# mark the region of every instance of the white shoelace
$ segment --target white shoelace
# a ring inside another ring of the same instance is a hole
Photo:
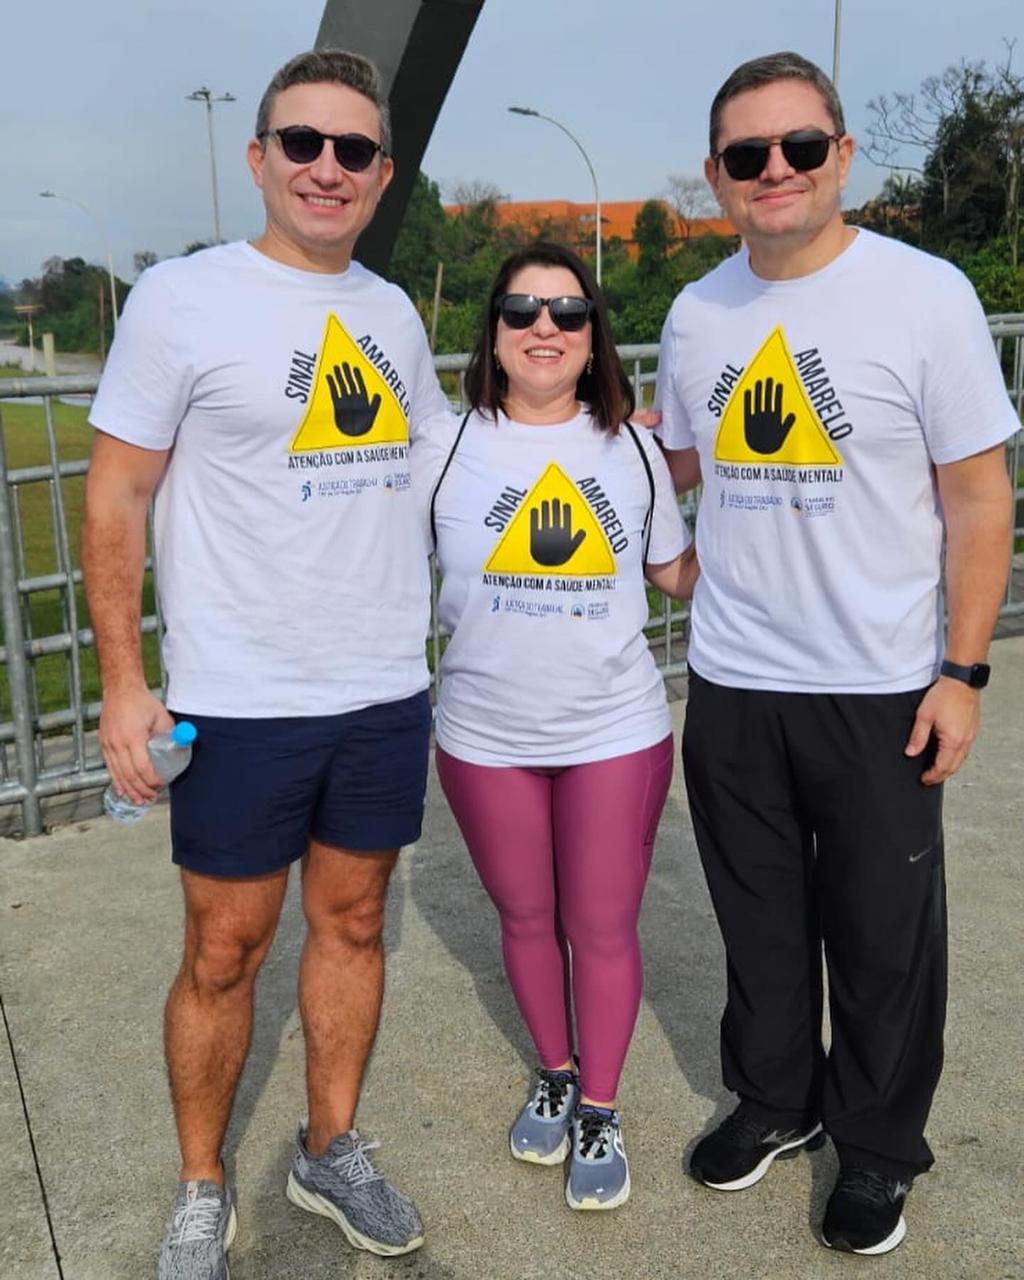
[[[195,1243],[211,1240],[216,1238],[222,1207],[219,1200],[211,1196],[190,1197],[184,1206],[175,1212],[172,1230],[172,1237],[175,1244]]]
[[[339,1171],[353,1187],[359,1187],[375,1181],[383,1179],[383,1175],[375,1169],[365,1153],[381,1146],[378,1141],[365,1142],[361,1138],[354,1143],[352,1151],[333,1157],[330,1161],[331,1166]]]

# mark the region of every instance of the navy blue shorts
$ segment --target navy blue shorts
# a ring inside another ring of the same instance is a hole
[[[432,712],[427,691],[408,698],[336,715],[263,719],[202,716],[176,710],[175,717],[195,723],[198,733],[190,766],[170,787],[172,861],[191,870],[208,875],[251,876],[275,871],[304,855],[311,837],[325,844],[354,851],[388,851],[416,841],[421,833]]]

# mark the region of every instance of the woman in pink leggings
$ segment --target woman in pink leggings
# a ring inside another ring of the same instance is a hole
[[[543,1165],[570,1161],[565,1197],[573,1209],[612,1209],[627,1200],[630,1185],[617,1104],[618,1081],[637,1015],[643,982],[637,922],[658,822],[671,779],[674,755],[665,692],[642,630],[649,616],[644,578],[674,596],[689,596],[698,570],[664,460],[649,434],[628,424],[634,401],[612,341],[605,305],[591,273],[577,256],[560,246],[537,244],[510,257],[499,271],[466,379],[469,414],[414,446],[414,479],[421,488],[443,577],[438,612],[451,637],[443,659],[437,726],[438,773],[479,875],[500,915],[505,969],[539,1056],[538,1084],[510,1131],[514,1157]]]

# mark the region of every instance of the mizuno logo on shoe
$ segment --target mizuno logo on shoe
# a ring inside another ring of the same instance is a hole
[[[787,1131],[780,1134],[778,1130],[774,1130],[765,1136],[762,1141],[764,1145],[781,1145],[790,1141],[799,1136],[796,1130]]]

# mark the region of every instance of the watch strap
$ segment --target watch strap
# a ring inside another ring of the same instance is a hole
[[[947,660],[943,660],[940,669],[941,675],[958,680],[976,689],[982,689],[987,685],[990,673],[990,668],[988,664],[982,663],[967,665],[957,664]]]

